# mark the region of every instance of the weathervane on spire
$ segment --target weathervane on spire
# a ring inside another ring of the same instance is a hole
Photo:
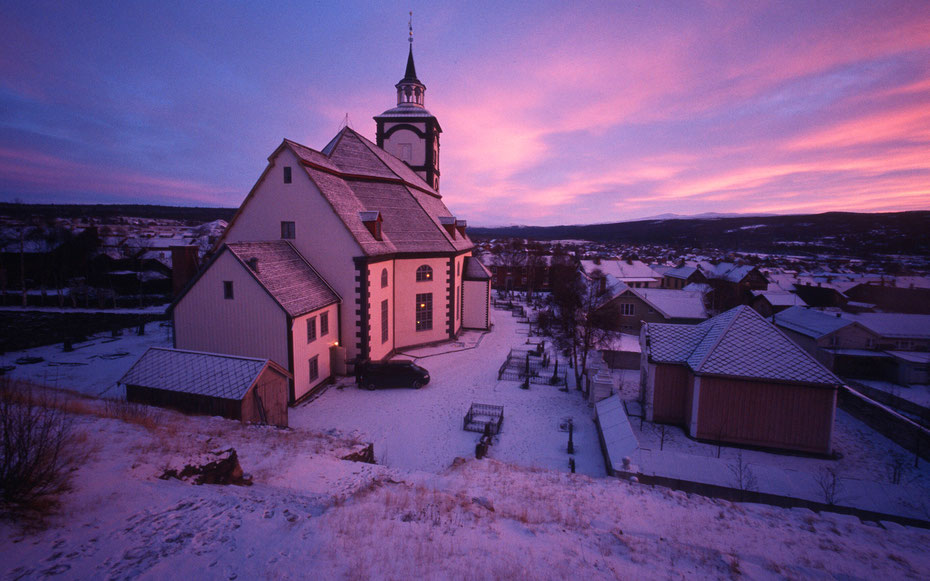
[[[412,21],[412,11],[410,11],[409,14],[408,29],[409,27],[409,36],[408,40],[411,44],[411,46],[413,42]]]

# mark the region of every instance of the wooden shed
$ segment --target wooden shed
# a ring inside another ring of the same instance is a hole
[[[491,326],[490,315],[490,304],[491,274],[483,264],[476,258],[469,256],[465,258],[462,288],[463,328],[488,330]]]
[[[191,414],[215,415],[250,423],[270,424],[284,427],[288,426],[288,395],[290,374],[282,367],[270,360],[163,348],[150,348],[118,382],[126,387],[127,401],[170,408]]]
[[[684,425],[693,438],[704,440],[825,454],[830,453],[838,387],[843,383],[813,357],[748,306],[739,306],[698,325],[646,324],[642,332],[642,379],[646,405],[646,418],[651,421]]]

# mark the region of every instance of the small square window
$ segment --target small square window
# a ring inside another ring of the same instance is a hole
[[[320,336],[324,336],[328,334],[329,331],[328,312],[325,312],[320,314]]]
[[[295,239],[296,231],[295,222],[291,221],[281,221],[281,239]]]
[[[285,166],[283,169],[283,180],[286,185],[292,183],[292,168],[289,166]]]
[[[233,281],[223,281],[224,295],[224,299],[234,299],[233,286]]]
[[[316,340],[317,336],[316,321],[316,317],[311,317],[307,319],[307,343],[310,343]]]

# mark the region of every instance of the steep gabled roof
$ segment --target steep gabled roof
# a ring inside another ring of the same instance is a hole
[[[656,362],[686,364],[697,374],[718,375],[822,385],[840,385],[841,381],[821,364],[748,306],[738,306],[696,326],[647,323],[644,328],[652,360]]]
[[[118,382],[122,384],[176,392],[195,394],[224,399],[241,400],[267,366],[286,377],[291,377],[288,372],[270,360],[209,353],[152,347],[148,349]]]
[[[405,163],[394,157],[346,126],[320,153],[289,140],[284,142],[302,161],[308,176],[313,181],[367,256],[397,253],[453,252],[469,250],[474,246],[467,236],[451,236],[441,224],[440,217],[452,216],[441,200],[441,196]],[[360,212],[380,212],[383,218],[382,229],[382,240],[376,240],[360,219]]]
[[[290,316],[296,317],[341,301],[340,297],[329,285],[297,251],[289,242],[280,240],[275,241],[230,243],[225,246],[243,265],[246,269],[270,295]]]

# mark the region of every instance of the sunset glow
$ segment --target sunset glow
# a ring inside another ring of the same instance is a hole
[[[412,9],[417,73],[427,88],[426,106],[442,124],[441,191],[446,206],[473,225],[594,223],[627,220],[666,213],[810,213],[834,210],[887,211],[930,209],[930,2],[821,2],[527,3],[523,4],[418,2],[389,5],[349,2],[325,6],[298,4],[215,4],[7,2],[0,21],[0,201],[133,203],[238,206],[264,168],[267,157],[285,137],[321,150],[347,119],[354,129],[374,140],[374,116],[395,105],[394,84],[404,75],[408,11]]]

